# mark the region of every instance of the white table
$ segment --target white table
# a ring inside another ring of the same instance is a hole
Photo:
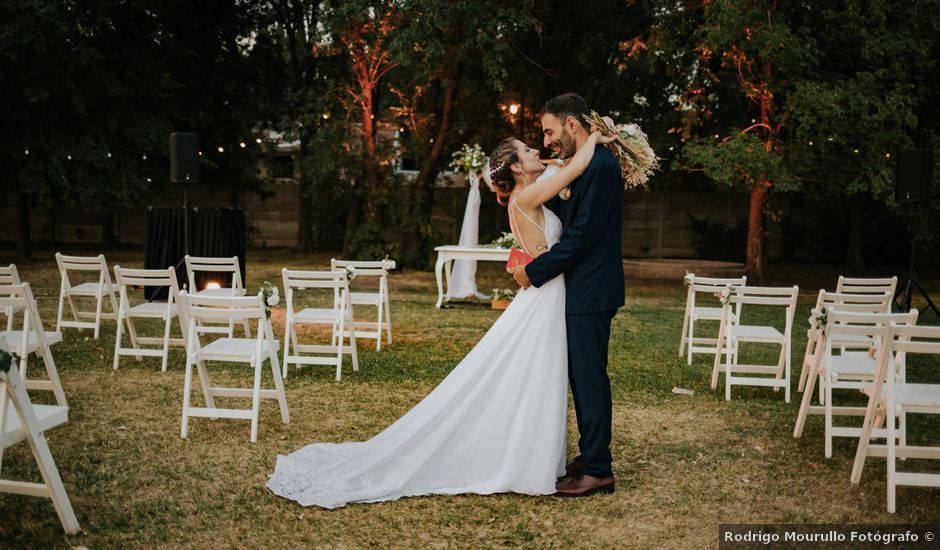
[[[447,245],[434,248],[438,255],[435,267],[435,272],[438,290],[438,299],[435,307],[440,308],[444,299],[443,274],[449,288],[453,261],[456,260],[500,261],[505,262],[509,259],[510,249],[506,248],[480,247],[465,247],[454,245]]]

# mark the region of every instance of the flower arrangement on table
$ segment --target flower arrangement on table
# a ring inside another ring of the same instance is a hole
[[[459,173],[461,172],[479,177],[482,173],[487,158],[480,145],[476,144],[472,145],[464,144],[459,151],[455,151],[452,155],[452,160],[449,165],[452,170]]]
[[[508,232],[503,232],[500,237],[498,237],[490,243],[480,246],[488,248],[505,248],[509,249],[518,247],[512,233]]]
[[[491,308],[501,310],[506,309],[516,295],[516,291],[509,289],[504,289],[494,288],[491,293]]]
[[[271,308],[279,303],[279,292],[278,288],[267,281],[264,281],[259,291],[264,303],[266,316],[270,319],[271,313]]]
[[[616,135],[616,139],[608,146],[620,164],[624,181],[625,189],[645,187],[650,175],[659,168],[659,159],[651,147],[647,136],[637,124],[615,124],[610,117],[602,116],[595,111],[591,111],[590,115],[585,115],[585,119],[588,124],[608,135]]]

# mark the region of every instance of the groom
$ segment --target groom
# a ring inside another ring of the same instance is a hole
[[[624,282],[621,248],[624,186],[619,165],[612,154],[604,147],[598,147],[586,171],[546,205],[562,219],[564,229],[560,241],[522,269],[518,267],[512,275],[523,288],[541,285],[563,273],[566,281],[566,314],[568,349],[568,372],[580,436],[579,443],[580,455],[565,467],[568,480],[556,484],[557,495],[574,497],[614,491],[615,483],[610,449],[612,404],[609,378],[607,374],[609,338],[612,318],[624,303]],[[584,118],[589,111],[585,100],[577,94],[567,93],[550,99],[543,108],[541,118],[545,147],[552,149],[561,158],[570,158],[587,140],[590,131]]]

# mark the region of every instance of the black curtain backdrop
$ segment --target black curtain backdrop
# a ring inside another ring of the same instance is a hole
[[[246,230],[244,212],[238,209],[226,208],[191,208],[189,212],[189,255],[209,257],[238,257],[242,280],[248,289],[248,283],[245,277],[246,257]],[[146,269],[164,269],[168,267],[175,267],[180,290],[189,285],[184,260],[186,249],[184,242],[184,208],[149,208],[147,219],[147,235],[144,265]],[[206,272],[196,274],[196,285],[200,290],[208,280],[218,281],[224,287],[229,285],[231,274]],[[146,288],[145,295],[148,300],[166,300],[166,288]]]

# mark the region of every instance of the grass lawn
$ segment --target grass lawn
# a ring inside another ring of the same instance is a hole
[[[709,388],[711,363],[701,355],[690,368],[677,354],[685,296],[681,281],[662,283],[628,281],[628,304],[614,319],[609,368],[614,399],[613,451],[617,493],[573,500],[519,495],[426,497],[328,510],[305,508],[271,495],[264,486],[278,453],[288,453],[308,443],[369,439],[412,407],[440,382],[500,314],[480,304],[462,303],[448,309],[435,309],[436,289],[432,271],[397,271],[391,279],[394,343],[377,353],[367,340],[360,345],[360,371],[353,373],[348,363],[338,384],[330,367],[293,369],[285,382],[292,423],[282,425],[275,401],[263,401],[258,443],[250,444],[248,421],[192,419],[188,439],[179,438],[184,363],[181,350],[172,351],[168,372],[160,373],[158,358],[124,358],[118,371],[113,370],[114,321],[106,321],[98,341],[89,332],[66,329],[65,340],[52,348],[70,406],[69,423],[47,433],[48,442],[84,532],[65,537],[50,500],[0,494],[0,547],[325,547],[478,548],[501,547],[562,548],[696,548],[717,545],[718,523],[940,523],[939,490],[901,487],[895,516],[886,512],[885,463],[869,458],[860,486],[848,483],[856,440],[836,439],[833,459],[823,459],[823,418],[811,415],[802,439],[791,437],[800,396],[796,388],[805,340],[806,320],[820,286],[834,287],[839,269],[781,266],[773,270],[777,284],[801,285],[801,299],[794,326],[792,400],[765,388],[734,388],[731,402]],[[249,250],[247,286],[253,292],[264,279],[280,285],[280,267],[323,268],[329,265],[328,255],[298,255],[285,251]],[[37,250],[38,262],[18,265],[21,276],[33,286],[47,330],[54,329],[59,280],[51,250]],[[38,480],[38,472],[25,443],[3,453],[4,478]],[[913,442],[938,442],[940,421],[914,417],[909,422]],[[479,288],[510,287],[510,278],[494,263],[480,263]],[[246,366],[210,366],[217,380],[250,387],[251,376]],[[110,266],[142,267],[143,249],[118,249],[107,255]],[[913,362],[910,377],[940,379],[938,364]],[[276,334],[283,334],[283,308],[274,315]],[[569,445],[578,438],[570,408]],[[672,394],[674,385],[694,390],[694,396]],[[925,288],[940,289],[940,280],[927,277]],[[33,391],[34,401],[49,402],[49,396]],[[925,314],[925,323],[938,324],[938,320]],[[745,351],[766,358],[775,354]]]

